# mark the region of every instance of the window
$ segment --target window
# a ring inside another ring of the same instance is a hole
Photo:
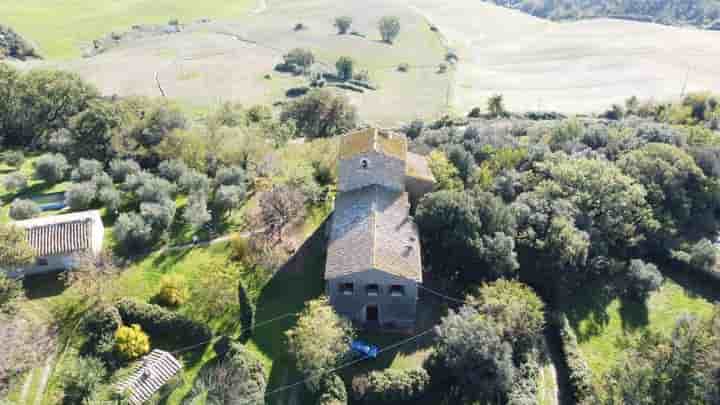
[[[367,159],[362,159],[361,164],[362,169],[368,169],[369,163]]]
[[[344,295],[353,295],[354,289],[354,287],[353,283],[342,283],[340,286],[340,293]]]
[[[366,286],[366,292],[368,296],[378,296],[379,294],[379,286],[376,284],[370,284]]]
[[[396,297],[405,295],[404,286],[400,285],[392,285],[390,288],[390,295]]]
[[[36,261],[36,265],[39,266],[47,266],[48,264],[48,260],[45,258],[37,258]]]

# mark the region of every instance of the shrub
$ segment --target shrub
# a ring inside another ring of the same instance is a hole
[[[99,359],[92,357],[79,357],[73,362],[72,366],[65,370],[62,375],[63,399],[63,404],[84,404],[86,400],[93,396],[102,383],[107,373],[103,362]]]
[[[0,155],[0,160],[6,164],[13,167],[18,168],[24,163],[25,159],[23,152],[19,151],[6,151]]]
[[[401,72],[408,72],[410,67],[411,66],[407,63],[402,63],[398,65],[397,70]]]
[[[137,213],[123,213],[118,218],[113,228],[113,234],[120,248],[127,254],[132,254],[144,251],[150,247],[153,235],[151,226]]]
[[[90,180],[96,175],[103,171],[103,167],[102,163],[96,160],[90,159],[80,159],[76,168],[72,171],[71,176],[71,180],[75,182],[81,182]]]
[[[179,275],[164,275],[160,281],[160,289],[156,297],[157,300],[160,305],[171,307],[176,307],[184,304],[187,300],[189,292],[187,288],[185,278]]]
[[[254,325],[254,316],[255,308],[249,296],[246,288],[241,279],[238,286],[238,293],[239,311],[242,330],[241,339],[243,340],[247,340],[252,336]]]
[[[139,164],[133,160],[129,159],[116,159],[111,162],[109,166],[110,174],[115,182],[125,182],[128,175],[140,173],[141,169]]]
[[[32,200],[20,199],[14,199],[10,206],[9,212],[9,216],[13,219],[18,220],[22,220],[32,218],[40,213],[40,209],[38,205]]]
[[[392,43],[398,35],[400,31],[400,23],[398,18],[393,16],[385,16],[380,19],[378,26],[382,40],[388,43]]]
[[[150,340],[147,334],[144,333],[139,324],[133,324],[130,326],[122,326],[116,331],[115,338],[115,346],[118,352],[124,359],[131,360],[135,359],[149,352],[150,348]]]
[[[67,160],[62,154],[44,154],[35,161],[35,178],[46,182],[50,184],[54,184],[64,180],[67,171],[69,167]]]
[[[440,63],[438,66],[438,73],[446,73],[448,68],[447,64],[444,63]]]
[[[15,311],[18,300],[23,296],[24,292],[22,284],[20,280],[8,277],[4,272],[0,272],[0,313],[11,313]]]
[[[250,107],[247,111],[247,116],[248,120],[252,123],[258,123],[270,120],[272,117],[272,110],[269,106],[261,104],[257,104]]]
[[[301,48],[295,48],[283,56],[285,65],[290,66],[296,66],[300,67],[302,72],[303,72],[314,63],[315,59],[314,54],[309,50]]]
[[[83,320],[82,326],[87,339],[88,350],[91,354],[100,358],[109,363],[113,363],[115,360],[114,356],[115,338],[116,331],[122,326],[122,320],[118,311],[113,305],[103,305],[92,310]]]
[[[412,403],[418,400],[425,392],[430,382],[430,378],[426,370],[421,368],[401,370],[389,369],[382,371],[375,371],[366,376],[357,377],[353,382],[353,398],[366,404],[383,404]]]
[[[344,383],[340,376],[336,373],[329,373],[322,378],[319,385],[318,396],[316,403],[316,405],[343,405],[347,404],[348,397],[346,388]]]
[[[248,258],[251,252],[250,242],[248,238],[236,233],[230,238],[230,242],[231,256],[233,259],[241,262],[245,262]]]
[[[349,57],[343,56],[337,60],[336,65],[337,73],[338,77],[342,80],[349,80],[353,78],[354,63],[355,63],[353,59]]]
[[[337,27],[339,35],[340,34],[346,34],[349,30],[352,24],[352,18],[348,16],[339,16],[341,17],[336,17],[335,20],[334,26]]]
[[[75,211],[88,209],[91,206],[96,195],[96,186],[91,182],[82,182],[84,183],[71,184],[65,192],[65,203],[70,209]]]
[[[468,117],[473,118],[480,118],[482,114],[482,111],[480,107],[475,107],[468,113]]]
[[[689,264],[696,269],[711,271],[715,266],[717,259],[717,250],[711,241],[706,239],[702,239],[690,248],[690,259]]]
[[[28,181],[26,176],[19,172],[13,172],[3,177],[2,182],[3,187],[8,191],[13,192],[19,191],[27,187]]]
[[[138,324],[151,336],[161,336],[166,339],[177,344],[192,344],[207,341],[212,337],[212,333],[208,326],[202,323],[194,321],[180,314],[168,310],[160,306],[156,305],[143,303],[129,299],[122,299],[117,304],[118,310],[124,323],[129,324]]]

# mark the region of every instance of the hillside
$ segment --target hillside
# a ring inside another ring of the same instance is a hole
[[[720,3],[716,0],[674,0],[644,1],[592,0],[557,0],[540,2],[535,0],[486,0],[501,6],[517,9],[535,16],[555,20],[574,20],[586,18],[609,17],[659,23],[667,25],[692,25],[700,27],[709,27],[720,18]]]

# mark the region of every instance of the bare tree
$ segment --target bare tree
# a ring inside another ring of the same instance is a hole
[[[85,304],[94,305],[111,301],[116,297],[112,294],[115,284],[113,281],[118,277],[122,270],[118,265],[110,252],[103,252],[97,256],[90,253],[79,254],[75,258],[75,265],[71,271],[67,271],[62,275],[67,286],[73,288],[80,294],[81,298]]]
[[[306,199],[303,193],[299,189],[285,185],[275,186],[270,190],[262,193],[259,200],[260,211],[259,216],[259,221],[266,231],[266,234],[270,240],[281,242],[284,229],[294,220],[302,216]]]

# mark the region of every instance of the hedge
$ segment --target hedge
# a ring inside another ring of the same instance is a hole
[[[411,403],[416,401],[423,396],[430,382],[430,377],[426,370],[422,368],[401,370],[389,369],[382,371],[375,371],[365,376],[360,376],[353,381],[353,398],[358,401],[365,404],[393,404],[406,402]]]
[[[125,324],[137,324],[152,337],[160,337],[165,341],[178,344],[194,344],[210,340],[212,336],[211,330],[204,324],[195,321],[157,305],[138,302],[131,299],[122,299],[117,304],[118,310],[122,319]]]
[[[242,341],[246,341],[252,336],[254,325],[254,315],[255,309],[253,304],[248,295],[247,290],[243,282],[240,280],[238,289],[239,309],[242,332],[240,338]]]
[[[592,381],[592,374],[589,366],[583,356],[577,342],[577,338],[565,314],[560,313],[553,316],[554,320],[559,331],[563,355],[565,359],[568,369],[570,387],[577,404],[586,404],[593,403],[597,396]]]

